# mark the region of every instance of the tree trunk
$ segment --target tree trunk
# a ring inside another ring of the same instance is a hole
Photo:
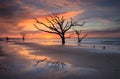
[[[65,38],[64,34],[60,35],[60,33],[59,36],[60,36],[62,45],[65,45]]]
[[[78,39],[78,45],[80,43],[80,39],[79,34],[77,35]]]
[[[22,39],[25,40],[25,39],[24,35]]]
[[[22,37],[23,43],[25,39],[25,36]]]
[[[62,39],[62,45],[65,45],[65,38],[64,37],[60,38]]]

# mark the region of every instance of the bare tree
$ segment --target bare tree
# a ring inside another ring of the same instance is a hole
[[[80,35],[82,35],[82,31],[84,31],[79,29],[75,30],[74,28],[76,28],[74,26],[83,26],[86,22],[85,20],[82,24],[78,24],[77,20],[76,22],[73,22],[72,26],[73,26],[73,30],[77,36],[78,42],[78,44],[80,44],[82,40],[83,39],[88,35],[86,34],[82,36]]]
[[[67,31],[71,29],[72,25],[72,18],[69,20],[65,19],[64,17],[57,14],[51,14],[53,15],[49,16],[49,20],[47,16],[46,19],[46,20],[48,24],[45,23],[40,21],[36,18],[34,18],[38,24],[43,25],[43,27],[45,27],[50,30],[43,29],[39,27],[35,24],[32,25],[36,26],[34,27],[41,31],[49,33],[51,33],[59,35],[60,39],[61,37],[62,45],[66,44],[65,43],[65,37],[66,39],[65,35]]]
[[[28,33],[22,32],[20,34],[22,37],[23,42],[24,41],[27,34]]]
[[[84,39],[87,35],[88,34],[82,35],[84,36],[81,36],[82,32],[82,30],[74,30],[74,31],[77,36],[78,42],[78,44],[81,43],[82,39]]]

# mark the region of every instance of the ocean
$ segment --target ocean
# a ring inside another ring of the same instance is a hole
[[[93,48],[100,49],[104,49],[105,46],[105,50],[118,51],[120,51],[120,38],[86,38],[82,40],[79,46],[78,45],[77,39],[75,38],[69,38],[71,39],[66,39],[66,41],[65,45],[70,46],[74,46],[86,48]],[[40,39],[36,38],[38,39],[27,39],[26,42],[33,42],[44,45],[61,45],[61,39]]]
[[[120,38],[87,38],[83,39],[79,45],[78,44],[77,39],[75,38],[69,38],[67,39],[66,40],[65,46],[66,44],[66,46],[70,46],[82,48],[83,48],[98,49],[103,50],[103,49],[111,51],[115,51],[120,52]],[[31,42],[44,45],[61,45],[61,39],[54,39],[56,38],[52,39],[47,39],[33,38],[27,38],[26,37],[25,42]],[[22,42],[22,40],[17,38],[18,39],[16,39],[12,38],[14,39],[9,39],[9,41],[17,41],[15,40],[20,41],[21,40]]]
[[[81,43],[82,44],[102,44],[111,45],[115,45],[120,46],[120,38],[86,38],[82,40]],[[28,41],[31,42],[37,42],[42,44],[51,45],[61,45],[61,39],[54,39],[56,38],[52,39],[46,39],[34,38],[36,39],[32,38],[34,39],[27,39],[26,42]],[[73,39],[66,39],[66,44],[64,45],[77,45],[78,43],[77,44],[77,39],[75,38],[71,38]]]

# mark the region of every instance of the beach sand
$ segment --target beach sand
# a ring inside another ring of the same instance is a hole
[[[106,51],[104,50],[94,49],[90,49],[72,46],[68,46],[52,45],[42,45],[34,43],[30,43],[24,42],[26,43],[16,42],[1,42],[0,47],[0,52],[1,52],[6,55],[4,56],[0,55],[0,79],[120,79],[120,53]]]

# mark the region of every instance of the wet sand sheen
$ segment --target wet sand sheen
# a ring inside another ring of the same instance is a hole
[[[120,63],[118,60],[120,59],[120,55],[118,54],[102,54],[94,52],[89,52],[89,50],[74,48],[67,46],[47,46],[30,43],[15,43],[13,44],[9,43],[5,45],[3,45],[4,49],[3,51],[7,54],[10,55],[4,62],[7,63],[8,67],[11,71],[8,71],[3,74],[13,79],[35,79],[76,79],[115,79],[112,77],[116,77],[114,78],[118,79],[120,78],[118,74],[120,73],[120,67],[119,69]],[[3,79],[7,79],[8,78],[3,76],[2,75]],[[14,70],[12,70],[11,66],[14,66]],[[9,62],[13,62],[12,63],[8,63],[8,61],[9,59]],[[8,73],[12,73],[10,74],[8,76]],[[4,72],[3,70],[2,72]],[[11,51],[8,51],[9,50]]]

